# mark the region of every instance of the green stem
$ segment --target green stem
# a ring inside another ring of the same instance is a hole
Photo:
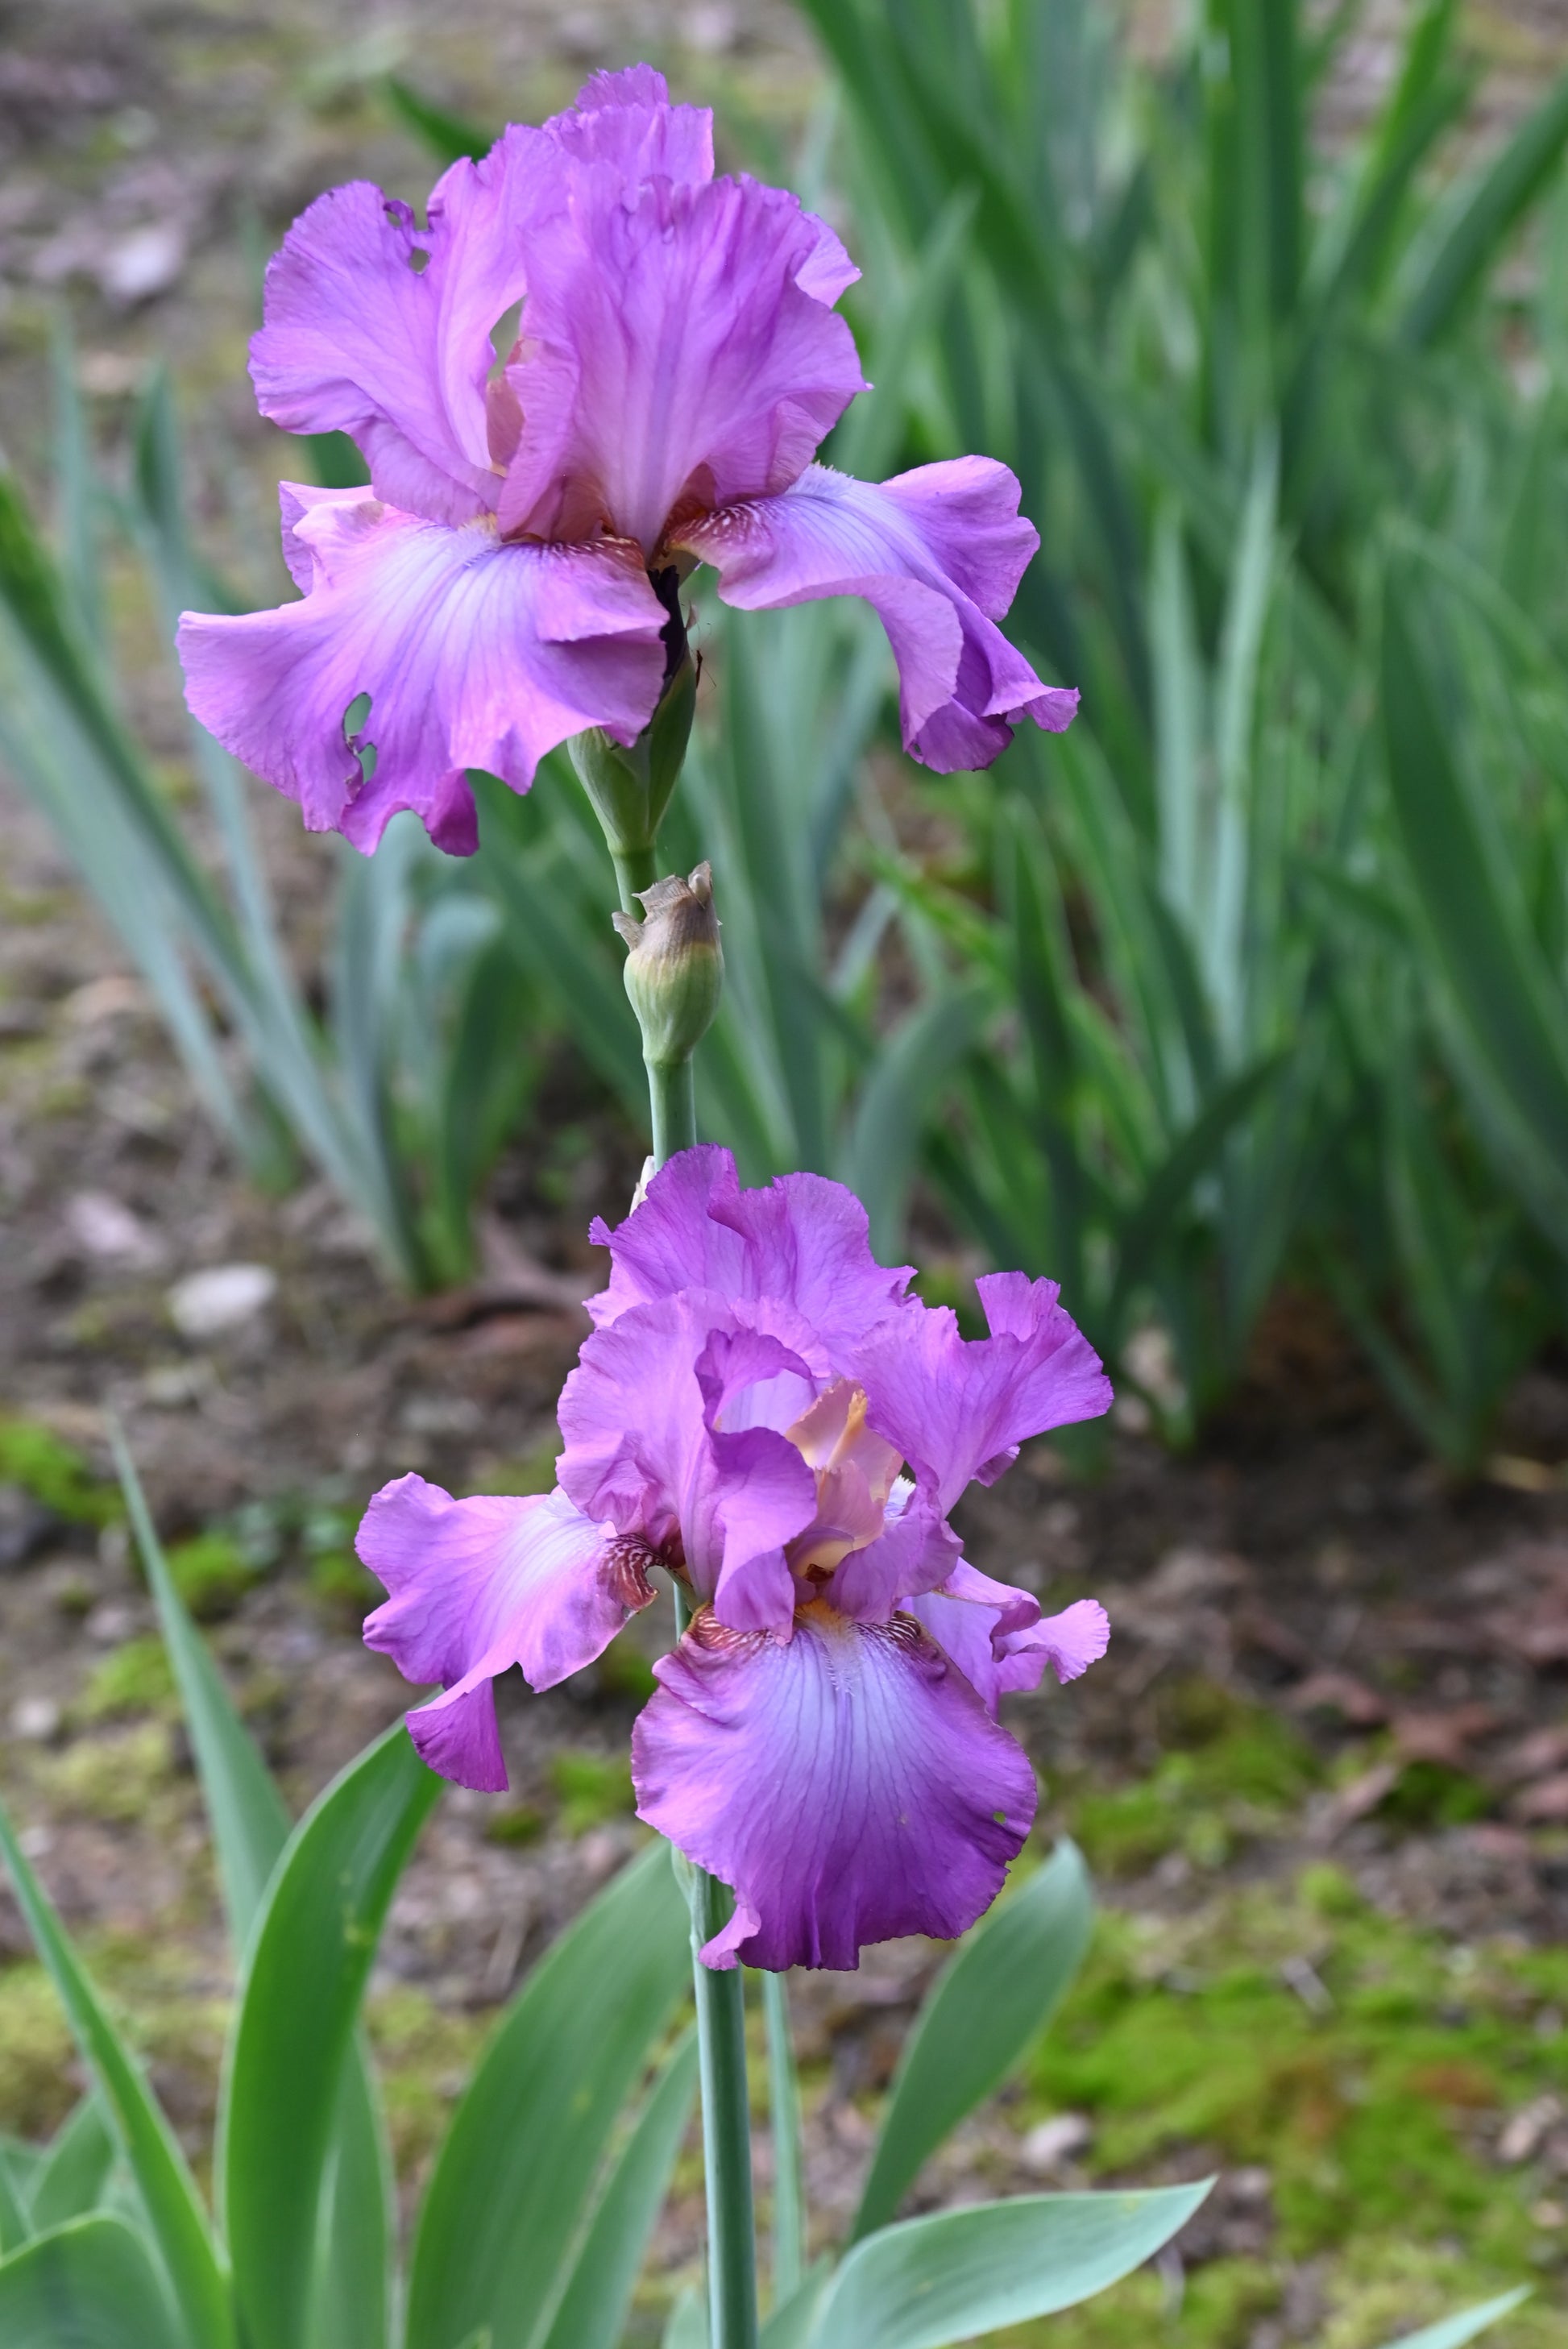
[[[649,1089],[653,1152],[655,1168],[662,1166],[670,1156],[696,1143],[693,1064],[689,1058],[679,1063],[656,1065],[645,1062]]]
[[[710,2315],[708,2349],[758,2349],[757,2265],[742,1969],[708,1970],[697,1953],[727,1923],[734,1900],[728,1888],[693,1866],[681,1868],[689,1900],[702,2104],[707,2223]],[[615,845],[621,831],[610,804],[621,786],[615,770],[605,771],[594,738],[584,737],[587,750],[579,769],[611,848],[624,915],[638,918],[637,897],[658,879],[654,843],[630,849]],[[693,1071],[689,1055],[678,1063],[646,1061],[655,1169],[696,1141]],[[675,1599],[677,1640],[684,1632],[692,1614],[686,1591],[677,1582]]]
[[[744,1976],[738,1964],[722,1971],[709,1970],[696,1954],[705,1941],[724,1929],[733,1908],[728,1889],[700,1870],[694,1870],[691,1897],[692,1939],[701,2086],[708,2244],[710,2349],[757,2349],[758,2327],[755,2236],[744,2006]]]
[[[757,2349],[758,2325],[748,2096],[746,2058],[743,1972],[738,1965],[724,1971],[708,1969],[698,1957],[699,1949],[728,1921],[733,1901],[727,1887],[694,1867],[686,1870],[690,1907],[695,1998],[697,2022],[707,2225],[710,2319],[708,2349]],[[693,1611],[686,1593],[678,1583],[675,1589],[676,1635],[684,1634]]]
[[[651,886],[657,877],[655,845],[651,842],[647,845],[617,851],[612,844],[611,854],[615,872],[622,912],[634,919],[639,918],[638,894]]]
[[[799,2096],[793,2050],[785,1976],[766,1971],[761,1977],[767,2029],[771,2139],[774,2161],[772,2305],[776,2310],[791,2297],[802,2281],[804,2244],[804,2210],[800,2158]]]

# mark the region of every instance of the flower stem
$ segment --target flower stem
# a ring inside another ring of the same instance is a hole
[[[612,857],[614,867],[622,913],[634,919],[638,914],[637,897],[641,892],[651,887],[657,876],[656,850],[652,842],[633,849],[617,850],[612,844]]]
[[[696,1145],[696,1137],[693,1066],[690,1058],[675,1064],[645,1064],[648,1078],[654,1163],[661,1167],[671,1155]]]
[[[799,2139],[799,2097],[790,2029],[786,1977],[766,1971],[761,1977],[767,2029],[771,2134],[774,2159],[772,2304],[776,2310],[792,2296],[801,2282],[805,2230]]]
[[[757,2265],[744,2004],[744,1976],[738,1964],[723,1971],[707,1968],[697,1952],[727,1923],[734,1902],[728,1888],[695,1867],[680,1863],[690,1909],[706,2173],[710,2320],[707,2349],[758,2349]],[[641,767],[594,735],[579,738],[573,750],[578,771],[601,822],[614,866],[623,915],[644,935],[637,899],[656,884],[655,846],[624,844],[634,827],[623,819],[635,803],[656,823],[684,752],[695,673],[687,661],[676,681],[682,688],[674,722],[678,740],[663,752],[666,775],[655,807],[648,798],[658,726],[646,740]],[[648,1081],[654,1168],[697,1141],[690,1048],[679,1059],[648,1059],[653,1030],[638,1008]],[[691,1619],[686,1591],[676,1585],[676,1628],[678,1640]]]
[[[709,2349],[756,2349],[758,2332],[756,2248],[744,2013],[744,1977],[738,1965],[723,1971],[707,1969],[696,1953],[727,1922],[733,1900],[727,1887],[694,1867],[687,1871],[699,2059],[708,2242]],[[675,1593],[677,1639],[685,1631],[692,1611],[685,1591],[677,1583]]]

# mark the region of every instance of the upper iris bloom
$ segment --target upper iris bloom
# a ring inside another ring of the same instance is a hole
[[[511,127],[481,163],[460,160],[436,184],[421,228],[408,206],[360,181],[325,194],[300,217],[271,266],[251,367],[262,412],[290,431],[349,433],[368,462],[371,490],[282,485],[284,554],[304,600],[249,616],[185,616],[179,632],[191,709],[230,750],[301,804],[305,823],[372,850],[393,812],[412,807],[442,849],[469,854],[478,839],[467,769],[488,770],[524,792],[547,750],[593,726],[629,746],[645,728],[686,650],[678,588],[698,562],[712,564],[731,605],[763,609],[851,592],[878,608],[899,665],[903,741],[939,772],[989,765],[1024,715],[1054,730],[1070,722],[1078,694],[1045,686],[996,627],[1037,544],[1007,469],[977,456],[926,466],[874,487],[810,461],[862,382],[851,333],[831,306],[858,274],[834,233],[785,191],[714,173],[710,113],[670,104],[662,77],[643,66],[590,80],[574,109],[540,128]],[[369,718],[351,735],[348,712],[366,695]]]
[[[649,1569],[662,1565],[684,1582],[696,1610],[633,1734],[639,1815],[737,1894],[733,1919],[702,1951],[708,1965],[853,1967],[862,1944],[911,1932],[954,1938],[989,1905],[1032,1823],[1037,1790],[1027,1757],[994,1719],[1002,1691],[1036,1688],[1048,1662],[1066,1682],[1105,1651],[1106,1616],[1087,1599],[1046,1620],[1031,1594],[986,1578],[966,1563],[946,1517],[969,1483],[992,1483],[1033,1433],[1103,1413],[1111,1394],[1099,1361],[1046,1281],[998,1273],[977,1284],[992,1336],[965,1342],[953,1315],[904,1294],[910,1273],[874,1263],[863,1208],[841,1185],[805,1174],[742,1192],[728,1152],[708,1146],[672,1158],[624,1225],[593,1236],[612,1249],[612,1281],[589,1305],[596,1323],[562,1396],[559,1487],[547,1496],[457,1499],[410,1474],[374,1496],[359,1533],[359,1554],[390,1592],[365,1630],[411,1681],[443,1682],[446,1693],[408,1717],[416,1745],[432,1767],[474,1788],[505,1786],[491,1680],[514,1662],[542,1690],[588,1664],[654,1592]]]

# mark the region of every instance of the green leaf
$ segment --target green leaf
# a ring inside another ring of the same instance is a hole
[[[697,2083],[697,2052],[695,2033],[686,2035],[665,2063],[610,2175],[552,2317],[543,2349],[615,2349],[621,2339],[647,2244],[663,2205],[670,2174],[689,2119]]]
[[[361,2000],[390,1899],[423,1821],[438,1795],[442,1782],[422,1763],[400,1721],[353,1763],[322,1795],[294,1832],[273,1881],[252,1943],[230,2052],[220,2124],[219,2172],[239,2311],[248,2349],[301,2349],[317,2255],[317,2230],[337,2107]]]
[[[77,2220],[40,2237],[0,2262],[0,2340],[6,2349],[170,2349],[171,2315],[155,2271],[136,2234],[119,2219],[101,2216]]]
[[[830,2261],[819,2261],[786,2301],[774,2309],[761,2329],[758,2349],[807,2349],[816,2315],[832,2272]]]
[[[62,312],[54,322],[51,355],[55,398],[55,447],[54,486],[62,544],[61,573],[81,635],[95,648],[103,645],[102,565],[98,530],[98,494],[92,460],[90,435],[77,373],[75,347],[67,316]]]
[[[1113,1328],[1136,1294],[1140,1284],[1150,1276],[1173,1219],[1201,1177],[1212,1169],[1228,1140],[1285,1068],[1285,1054],[1272,1055],[1221,1086],[1150,1175],[1141,1195],[1121,1227],[1110,1318]]]
[[[407,2349],[455,2349],[470,2333],[489,2325],[495,2349],[523,2349],[537,2337],[542,2313],[551,2307],[615,2120],[689,1982],[689,1920],[662,1843],[624,1868],[550,1949],[526,1981],[477,2069],[441,2148],[419,2218],[408,2285]]]
[[[307,2349],[386,2349],[390,2337],[394,2286],[395,2193],[390,2148],[367,2046],[357,2033],[342,2078],[323,2176]]]
[[[101,2201],[114,2161],[116,2144],[98,2095],[91,2093],[81,2100],[59,2128],[37,2172],[32,2191],[30,2232],[42,2233],[96,2209]]]
[[[211,1828],[232,1939],[242,1957],[292,1825],[286,1807],[178,1592],[119,1428],[111,1423],[110,1443],[129,1514],[173,1669]],[[315,2283],[316,2325],[334,2349],[379,2349],[386,2340],[389,2308],[392,2220],[386,2138],[364,2053],[356,2049],[345,2080],[328,2161],[329,2185],[323,2209],[321,2265]]]
[[[34,2231],[25,2189],[29,2177],[28,2166],[21,2157],[33,2149],[22,2147],[14,2140],[0,2138],[0,2259],[21,2246]]]
[[[933,997],[908,1016],[882,1046],[860,1098],[843,1154],[841,1177],[863,1202],[870,1216],[872,1246],[881,1257],[896,1253],[923,1128],[950,1075],[982,1029],[986,1009],[984,991],[972,983]]]
[[[709,2333],[706,2295],[696,2288],[686,2287],[681,2293],[673,2306],[662,2337],[662,2349],[708,2349]]]
[[[809,2349],[934,2349],[1077,2304],[1118,2281],[1158,2251],[1185,2222],[1209,2192],[1212,2180],[1193,2185],[1137,2192],[1033,2196],[944,2212],[885,2229],[858,2244],[836,2273],[809,2340]]]
[[[1062,1998],[1082,1959],[1092,1921],[1092,1898],[1086,1868],[1075,1846],[1064,1840],[1046,1867],[991,1910],[938,1976],[905,2043],[851,2238],[857,2242],[891,2220],[927,2158],[964,2116],[996,2088]]]
[[[55,1912],[20,1848],[6,1814],[0,1808],[0,1847],[36,1950],[54,1983],[84,2059],[95,2076],[118,2142],[135,2180],[192,2349],[228,2349],[234,2337],[228,2284],[209,2231],[207,2217],[180,2144],[78,1961]]]
[[[96,663],[79,637],[54,564],[13,478],[0,470],[0,602],[50,682],[72,713],[119,796],[158,853],[159,861],[194,929],[222,969],[232,972],[241,959],[229,915],[201,868],[146,767],[140,750],[111,706]]]
[[[1451,326],[1497,257],[1502,244],[1554,171],[1568,139],[1568,79],[1566,76],[1516,130],[1473,185],[1432,254],[1408,305],[1402,328],[1404,341],[1418,347],[1430,346]]]
[[[289,1814],[257,1748],[235,1710],[204,1642],[180,1598],[149,1512],[142,1489],[119,1425],[109,1429],[113,1458],[181,1699],[212,1834],[231,1936],[238,1951],[242,1952],[270,1877],[291,1831]]]
[[[482,160],[495,142],[496,134],[436,104],[397,77],[389,77],[382,87],[389,108],[395,118],[420,140],[429,153],[444,166],[463,159]]]
[[[1457,2349],[1515,2308],[1529,2296],[1529,2287],[1522,2286],[1443,2319],[1387,2344],[1387,2349]]]
[[[1452,730],[1439,714],[1429,669],[1417,647],[1422,613],[1409,606],[1400,573],[1393,573],[1386,592],[1383,649],[1383,717],[1391,796],[1435,970],[1441,974],[1459,1044],[1455,1071],[1480,1110],[1480,1135],[1517,1181],[1553,1244],[1568,1248],[1568,1049],[1563,1042],[1563,998],[1533,937],[1515,874],[1488,821],[1487,806],[1453,752]]]

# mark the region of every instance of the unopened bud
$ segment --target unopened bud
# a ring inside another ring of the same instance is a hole
[[[624,970],[625,987],[642,1030],[645,1061],[655,1066],[676,1066],[688,1060],[714,1018],[720,995],[723,968],[718,921],[713,910],[711,868],[705,861],[685,881],[674,875],[638,894],[646,917],[641,922],[618,912],[611,917],[629,949]]]

